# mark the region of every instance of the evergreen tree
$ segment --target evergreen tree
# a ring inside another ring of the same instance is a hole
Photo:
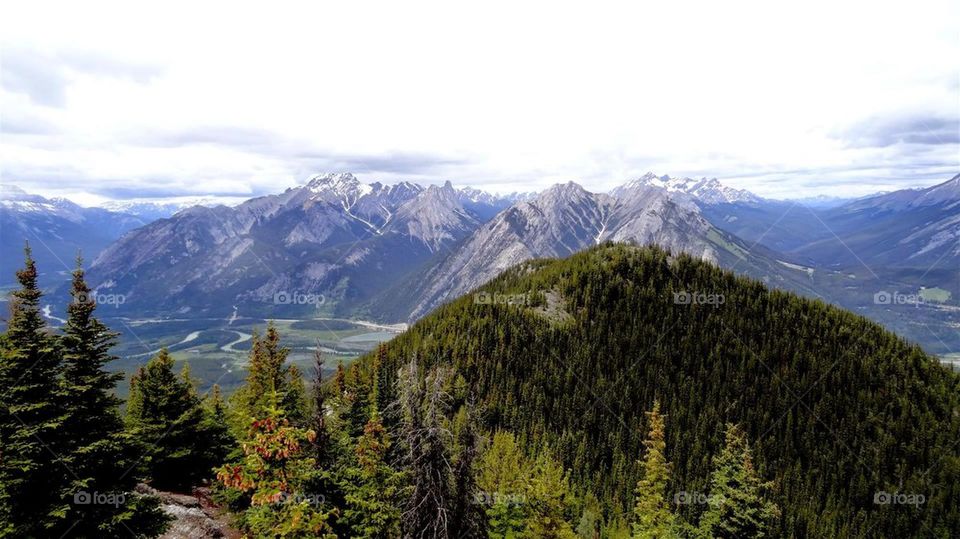
[[[231,435],[229,426],[230,416],[227,403],[223,397],[220,386],[214,383],[209,393],[203,400],[204,420],[202,425],[203,439],[206,443],[203,460],[218,466],[225,462],[235,444],[235,438]]]
[[[543,539],[570,539],[576,537],[566,517],[570,502],[569,477],[561,465],[557,462],[544,450],[538,457],[533,467],[533,472],[525,494],[525,501],[531,508],[524,537]]]
[[[405,370],[401,382],[401,400],[405,415],[404,435],[408,456],[409,471],[413,484],[403,517],[405,535],[420,538],[440,538],[447,537],[450,521],[451,505],[450,462],[447,446],[451,433],[443,424],[443,418],[447,410],[449,396],[442,390],[445,380],[444,372],[438,369],[421,381],[418,360],[414,358]]]
[[[308,455],[308,448],[314,437],[313,431],[296,427],[288,420],[279,404],[283,396],[272,390],[265,398],[265,415],[251,422],[243,447],[244,457],[240,463],[224,465],[217,470],[217,479],[227,487],[251,494],[251,507],[244,512],[242,526],[256,537],[313,538],[336,539],[329,522],[338,512],[324,509],[322,499],[303,489],[315,463]]]
[[[477,483],[480,490],[476,500],[486,507],[488,536],[494,539],[518,537],[526,527],[528,508],[526,497],[530,473],[524,456],[512,433],[505,431],[497,431],[494,435],[490,446],[481,456]]]
[[[670,510],[665,494],[670,475],[670,464],[666,461],[665,450],[664,416],[660,414],[660,403],[655,399],[652,411],[646,413],[648,420],[648,434],[643,443],[647,451],[642,464],[643,474],[637,485],[632,538],[637,539],[660,539],[674,537],[674,516]]]
[[[40,310],[41,291],[37,283],[37,269],[28,244],[25,248],[25,267],[16,273],[20,288],[11,293],[10,312],[0,354],[0,466],[0,534],[22,537],[47,535],[64,517],[66,506],[61,497],[68,480],[75,478],[58,455],[62,445],[63,397],[58,376],[61,366],[61,353],[54,338],[48,334]]]
[[[63,388],[67,408],[61,431],[63,444],[60,448],[71,480],[63,493],[64,499],[71,502],[60,532],[81,537],[134,535],[151,536],[161,533],[168,518],[159,509],[159,499],[132,494],[137,481],[136,475],[129,473],[139,456],[137,444],[125,430],[119,411],[120,400],[112,393],[123,374],[107,372],[106,365],[117,358],[109,353],[118,336],[93,315],[97,306],[85,281],[80,257],[73,275],[70,303],[62,340],[64,365]],[[85,503],[95,496],[112,495],[117,504]]]
[[[762,491],[770,485],[761,481],[754,468],[751,451],[745,435],[736,425],[728,424],[725,435],[725,445],[720,455],[716,458],[710,480],[709,508],[701,518],[700,527],[701,534],[708,538],[731,539],[761,538],[771,536],[774,522],[779,516],[779,509],[775,504],[765,499]]]
[[[350,531],[350,537],[363,538],[392,538],[401,536],[401,507],[404,490],[404,475],[392,469],[384,460],[391,443],[390,438],[379,417],[378,412],[374,409],[355,448],[356,464],[348,468],[345,474],[345,499],[347,504],[343,512],[343,523]]]
[[[598,499],[591,492],[585,496],[584,505],[576,530],[577,536],[582,539],[599,539],[602,515],[602,509]]]
[[[450,537],[479,537],[485,521],[484,516],[480,510],[481,506],[476,503],[477,488],[475,468],[478,450],[477,445],[477,435],[475,431],[475,421],[471,412],[472,406],[472,399],[467,406],[461,407],[455,419],[454,425],[457,441],[458,450],[453,466],[453,499],[450,526]]]
[[[242,416],[244,425],[248,419],[264,416],[268,406],[267,396],[273,391],[279,395],[281,407],[285,410],[287,419],[301,425],[306,419],[306,396],[300,371],[294,366],[286,364],[290,349],[280,345],[280,336],[274,324],[270,322],[263,337],[254,332],[249,357],[248,375],[246,385],[237,391],[234,398],[238,401],[238,411]]]
[[[126,420],[128,430],[146,447],[142,465],[155,488],[184,489],[209,476],[211,469],[216,463],[210,460],[207,449],[211,446],[210,433],[205,430],[205,414],[194,388],[180,375],[173,373],[174,359],[163,349],[135,374],[131,381]]]
[[[318,339],[316,351],[314,353],[314,365],[313,372],[314,376],[311,390],[312,398],[312,413],[310,423],[310,427],[315,433],[314,441],[312,442],[314,457],[319,466],[323,466],[327,464],[330,458],[330,435],[327,425],[327,409],[326,396],[327,390],[324,386],[323,371],[325,361]]]

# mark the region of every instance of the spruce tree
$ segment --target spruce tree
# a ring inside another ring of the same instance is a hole
[[[665,494],[670,475],[670,464],[666,461],[665,450],[664,416],[660,412],[660,402],[655,400],[652,411],[646,413],[648,420],[648,432],[644,444],[646,451],[642,465],[642,476],[637,484],[632,529],[632,539],[661,539],[674,537],[674,516],[670,510]]]
[[[280,405],[285,411],[287,419],[301,425],[306,420],[306,395],[299,369],[286,363],[290,349],[280,345],[280,336],[274,324],[270,322],[263,337],[254,332],[249,357],[248,377],[245,386],[238,390],[234,397],[238,403],[238,412],[248,419],[263,416],[269,405],[266,397],[272,392],[276,392],[280,399]]]
[[[566,517],[570,502],[569,476],[562,466],[551,457],[547,450],[543,450],[536,460],[531,477],[522,501],[530,506],[525,536],[547,539],[571,539],[576,537]]]
[[[128,429],[145,447],[143,466],[154,487],[164,489],[184,489],[209,476],[214,465],[205,449],[210,446],[209,434],[204,428],[204,411],[193,387],[173,371],[174,359],[163,349],[132,377],[126,420]]]
[[[37,282],[37,269],[28,244],[25,248],[25,266],[15,274],[21,287],[11,293],[10,312],[0,354],[0,467],[0,534],[22,537],[46,535],[63,521],[66,505],[61,496],[68,480],[76,479],[61,454],[62,448],[63,397],[58,375],[61,367],[61,353],[54,338],[48,333],[40,311],[41,292]]]
[[[279,404],[283,397],[275,391],[269,391],[264,402],[265,410],[263,416],[252,421],[242,446],[244,457],[239,463],[224,465],[217,470],[217,479],[227,487],[251,494],[251,506],[243,513],[242,526],[255,537],[315,538],[336,539],[329,522],[337,515],[336,509],[325,509],[322,499],[304,489],[315,463],[309,456],[309,445],[315,435],[312,431],[295,426],[288,420]]]
[[[723,539],[754,538],[762,538],[771,536],[773,523],[779,516],[779,509],[774,503],[764,498],[763,491],[770,485],[761,481],[753,465],[752,455],[746,436],[738,426],[728,423],[725,435],[725,446],[715,461],[710,480],[709,508],[701,518],[700,525],[701,534],[707,537]]]
[[[64,499],[71,502],[60,532],[81,537],[135,535],[151,536],[162,532],[168,517],[159,511],[159,499],[132,494],[137,481],[136,475],[129,472],[139,456],[137,444],[125,430],[119,411],[120,399],[113,394],[117,383],[123,374],[106,371],[107,364],[116,359],[110,352],[116,341],[117,333],[110,331],[94,314],[96,305],[84,278],[82,260],[78,257],[77,268],[73,273],[71,296],[62,342],[64,364],[63,391],[67,407],[61,431],[63,442],[61,450],[72,479],[63,493]],[[93,496],[112,495],[117,504],[89,503]]]
[[[480,490],[475,499],[486,508],[488,535],[493,539],[516,537],[525,530],[529,506],[526,502],[526,492],[528,487],[530,471],[523,454],[512,433],[505,431],[497,431],[493,436],[491,444],[481,457],[477,482]]]
[[[349,529],[350,537],[363,538],[386,538],[399,537],[401,533],[402,497],[405,493],[404,482],[404,475],[390,467],[384,460],[391,445],[391,440],[379,417],[378,411],[374,408],[355,449],[356,463],[345,471],[344,484],[346,505],[343,512],[342,524]]]
[[[204,420],[202,426],[204,446],[204,460],[218,466],[225,462],[235,444],[235,440],[230,431],[229,426],[230,416],[227,403],[223,397],[219,384],[214,384],[209,393],[203,400]]]

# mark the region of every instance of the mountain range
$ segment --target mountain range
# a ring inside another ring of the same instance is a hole
[[[0,185],[0,274],[0,287],[15,284],[15,271],[21,267],[25,242],[31,242],[33,255],[41,271],[40,282],[45,286],[54,286],[64,280],[75,265],[75,258],[79,252],[85,253],[89,264],[90,259],[126,232],[145,225],[147,221],[135,215],[110,211],[102,208],[84,208],[64,198],[48,198],[28,193],[12,185]]]
[[[394,185],[364,184],[351,174],[326,174],[313,177],[305,185],[274,195],[255,198],[234,207],[194,207],[149,224],[108,247],[94,262],[90,274],[101,290],[111,289],[126,295],[126,303],[138,311],[218,314],[227,313],[237,304],[262,313],[316,312],[318,305],[332,309],[360,305],[470,234],[485,220],[510,204],[512,199],[491,196],[477,191],[454,189],[450,183],[425,187],[407,182]],[[297,300],[308,295],[312,301]]]
[[[960,175],[930,188],[905,190],[833,204],[816,205],[766,199],[707,178],[676,178],[649,173],[603,193],[592,193],[572,181],[540,192],[500,196],[474,189],[440,185],[362,183],[350,173],[316,175],[300,186],[233,205],[193,206],[145,224],[146,218],[50,200],[31,209],[51,220],[63,213],[89,213],[103,220],[66,221],[48,229],[61,238],[68,237],[67,224],[95,242],[68,247],[98,254],[88,274],[99,291],[125,295],[120,311],[130,315],[227,316],[236,309],[249,315],[282,317],[347,316],[390,322],[413,321],[445,302],[474,289],[507,268],[529,259],[563,257],[603,242],[653,243],[676,253],[683,252],[781,288],[833,302],[870,317],[940,354],[960,348],[960,337],[948,329],[957,321],[960,276]],[[3,206],[5,219],[21,203],[14,199]],[[20,247],[4,233],[4,249]],[[877,301],[877,294],[887,294],[893,301]]]

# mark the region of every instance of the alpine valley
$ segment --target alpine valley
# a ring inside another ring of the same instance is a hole
[[[78,247],[96,257],[88,275],[98,293],[125,297],[113,312],[119,316],[221,319],[236,316],[303,319],[333,317],[391,324],[414,322],[439,305],[471,291],[511,266],[535,258],[561,258],[603,242],[654,244],[675,253],[682,252],[780,288],[843,306],[877,321],[949,361],[949,352],[960,348],[960,289],[960,175],[931,188],[906,190],[824,206],[766,199],[707,178],[697,180],[647,174],[605,193],[591,193],[572,181],[540,192],[499,196],[470,188],[436,185],[362,183],[351,173],[314,175],[304,185],[232,205],[196,205],[138,227],[146,217],[74,206],[66,230],[89,241],[67,242],[71,235],[57,227],[29,225],[29,219],[63,220],[65,201],[32,204],[26,213],[24,193],[3,204],[3,219],[20,223],[23,239],[33,240],[46,231],[60,239],[35,244],[37,253],[51,251],[61,260],[72,260]],[[5,228],[4,253],[23,240],[8,242]],[[100,219],[75,217],[85,211]],[[101,239],[122,234],[113,244]]]
[[[121,236],[101,250],[88,270],[73,270],[69,289],[39,290],[36,260],[28,252],[11,296],[8,329],[0,338],[2,385],[18,412],[0,417],[9,448],[33,467],[4,467],[4,488],[26,494],[9,502],[10,536],[69,535],[76,519],[85,527],[79,536],[121,536],[121,526],[139,536],[198,537],[477,537],[575,538],[955,537],[960,529],[958,508],[960,379],[947,352],[956,345],[960,176],[932,187],[819,206],[768,200],[713,180],[646,175],[600,194],[569,181],[538,193],[501,196],[445,185],[363,183],[351,174],[324,174],[283,192],[228,205],[196,205],[139,226],[137,216],[14,192],[2,207],[17,236],[57,261],[110,231]],[[77,483],[105,485],[131,497],[84,514],[67,476],[50,456],[67,453],[83,466]],[[109,409],[97,438],[74,432],[84,409]],[[30,434],[52,440],[50,452],[39,451]],[[313,497],[284,504],[288,491]],[[43,482],[6,480],[40,475]]]

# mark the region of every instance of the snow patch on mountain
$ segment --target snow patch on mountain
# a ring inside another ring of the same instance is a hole
[[[695,179],[687,177],[673,178],[668,175],[659,176],[649,171],[644,175],[628,182],[612,190],[611,194],[619,198],[625,196],[629,191],[647,187],[652,187],[664,190],[670,193],[688,195],[699,202],[707,204],[734,203],[759,203],[762,199],[749,191],[736,189],[724,185],[715,178],[707,178]]]

